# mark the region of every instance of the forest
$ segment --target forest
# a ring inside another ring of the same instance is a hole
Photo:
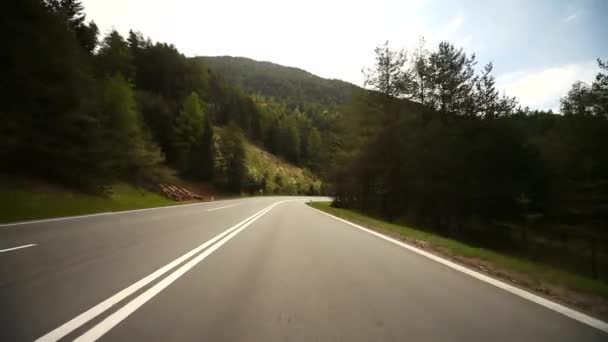
[[[115,30],[102,35],[93,21],[87,21],[82,4],[76,0],[25,0],[10,4],[14,9],[2,12],[2,32],[12,35],[4,57],[3,98],[0,153],[2,173],[31,175],[94,192],[118,180],[144,186],[176,177],[210,183],[233,193],[278,193],[325,194],[334,196],[336,206],[353,208],[394,221],[416,222],[451,236],[462,234],[462,227],[479,227],[487,237],[497,233],[494,227],[507,225],[532,226],[605,236],[608,210],[608,61],[598,59],[598,73],[592,84],[576,82],[562,100],[559,113],[522,107],[516,99],[498,92],[491,63],[480,67],[475,56],[446,41],[429,48],[423,41],[415,51],[394,50],[387,44],[375,48],[376,63],[364,71],[365,88],[337,80],[326,80],[299,69],[237,57],[187,57],[171,44],[154,41],[133,30],[125,37]],[[245,163],[248,142],[308,171],[325,185],[282,188],[289,181],[251,169]],[[273,181],[272,192],[266,185]]]
[[[582,224],[587,229],[602,231],[608,221],[608,136],[608,63],[598,58],[598,73],[592,85],[577,82],[561,100],[561,114],[522,108],[515,99],[499,93],[495,85],[491,62],[476,72],[476,55],[468,54],[447,42],[441,42],[435,50],[429,51],[422,45],[410,53],[390,49],[387,44],[376,49],[376,64],[365,72],[365,82],[374,92],[354,103],[348,114],[352,135],[343,149],[333,177],[337,200],[341,205],[357,207],[393,219],[407,216],[447,231],[481,220],[529,220],[568,225]]]
[[[442,42],[433,50],[428,50],[422,40],[420,46],[413,51],[392,50],[387,44],[375,49],[376,63],[364,72],[365,83],[371,92],[354,100],[344,114],[349,119],[342,122],[347,126],[329,181],[334,187],[334,206],[355,209],[390,221],[403,223],[469,243],[548,263],[596,278],[605,277],[608,270],[605,255],[608,245],[606,226],[608,220],[608,61],[597,59],[598,72],[592,85],[576,82],[561,99],[560,114],[520,106],[516,99],[500,93],[496,88],[492,62],[479,69],[475,54],[469,54],[447,42]]]
[[[132,31],[125,37],[114,30],[102,35],[93,21],[87,21],[83,6],[78,0],[26,0],[10,5],[15,8],[2,14],[2,31],[11,34],[12,45],[6,52],[2,88],[3,99],[0,155],[3,173],[34,176],[65,184],[89,192],[97,192],[116,181],[125,181],[142,186],[162,182],[169,182],[176,177],[213,184],[223,190],[235,193],[259,193],[265,191],[265,184],[274,183],[272,193],[318,193],[321,187],[311,184],[289,184],[298,180],[285,178],[281,173],[265,172],[260,176],[245,161],[248,143],[265,148],[294,164],[318,172],[327,158],[319,127],[331,120],[330,115],[309,118],[298,108],[273,99],[246,95],[240,88],[224,80],[221,74],[210,70],[202,60],[185,56],[171,44],[152,41],[139,32]],[[310,179],[318,179],[309,170]]]

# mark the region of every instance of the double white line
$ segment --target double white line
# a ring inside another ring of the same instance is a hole
[[[80,342],[97,340],[111,329],[168,286],[215,251],[220,247],[277,205],[286,201],[280,201],[269,206],[244,220],[161,268],[86,311],[36,340],[36,342],[44,342],[57,341],[109,309],[113,306],[152,282],[191,257],[196,256],[163,279],[112,314],[74,340]]]

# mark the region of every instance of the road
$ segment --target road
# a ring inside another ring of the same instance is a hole
[[[305,205],[304,198],[262,197],[114,214],[0,226],[0,341],[53,341],[58,340],[99,341],[608,341],[608,334],[588,325],[542,306],[321,213]]]

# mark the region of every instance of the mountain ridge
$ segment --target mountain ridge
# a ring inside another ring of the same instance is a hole
[[[260,61],[246,57],[223,55],[225,56],[197,56],[191,58],[202,61],[210,70],[221,75],[227,82],[240,88],[247,94],[283,99],[290,105],[301,106],[311,103],[315,103],[326,106],[339,106],[347,104],[355,94],[366,91],[357,85],[341,80],[324,78],[300,68],[283,65],[268,61]]]

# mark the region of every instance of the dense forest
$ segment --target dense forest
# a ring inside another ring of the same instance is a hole
[[[2,31],[11,36],[6,41],[11,45],[4,54],[2,90],[3,101],[0,152],[2,172],[37,176],[90,191],[96,191],[105,185],[120,180],[142,185],[166,181],[179,177],[197,181],[209,181],[228,191],[259,193],[270,180],[263,177],[280,177],[271,173],[265,173],[260,177],[245,164],[247,141],[266,148],[294,163],[319,171],[324,147],[319,130],[314,125],[314,118],[306,117],[295,107],[273,100],[246,95],[237,87],[224,80],[220,73],[211,71],[203,61],[185,57],[171,44],[155,42],[132,30],[126,38],[114,30],[102,36],[94,22],[87,21],[82,4],[77,0],[26,0],[11,4],[13,9],[2,13]],[[309,193],[313,187],[298,185],[299,193]],[[274,186],[273,193],[284,193],[282,186]],[[274,184],[288,184],[292,180],[278,181]]]
[[[468,54],[444,41],[430,52],[423,44],[413,52],[392,50],[387,44],[376,49],[376,65],[364,71],[366,85],[374,91],[357,100],[347,113],[350,136],[345,138],[342,151],[332,175],[337,205],[356,208],[383,216],[391,220],[406,219],[455,237],[463,227],[476,226],[492,231],[490,222],[509,222],[571,228],[605,234],[608,216],[608,68],[606,62],[598,59],[598,74],[592,85],[577,82],[561,101],[561,114],[519,107],[515,99],[499,93],[495,86],[491,63],[481,68],[476,67],[476,55]]]

